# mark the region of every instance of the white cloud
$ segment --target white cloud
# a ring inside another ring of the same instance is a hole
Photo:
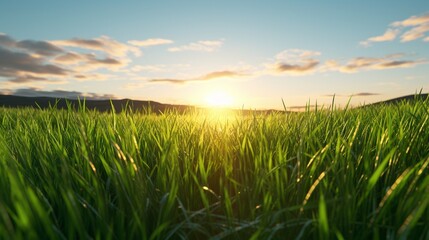
[[[222,46],[224,41],[222,40],[206,40],[204,41],[200,41],[191,43],[177,47],[172,47],[167,50],[171,52],[191,51],[195,51],[212,52],[218,49]]]
[[[173,42],[172,40],[159,38],[152,38],[154,39],[138,40],[131,40],[127,42],[135,46],[142,47],[146,47],[159,45],[172,44]]]
[[[53,45],[64,47],[74,47],[78,48],[94,50],[104,52],[112,56],[117,57],[125,57],[129,52],[134,54],[136,56],[140,56],[141,52],[139,48],[122,43],[119,42],[106,36],[100,36],[102,37],[91,39],[74,38],[67,40],[60,40],[50,41]]]
[[[109,74],[93,73],[87,73],[83,74],[77,74],[72,77],[77,81],[81,82],[86,81],[104,81],[113,78],[114,76]]]
[[[166,71],[166,66],[161,64],[157,65],[137,65],[131,68],[130,70],[133,72],[162,72]]]
[[[397,36],[400,32],[400,30],[398,29],[392,29],[390,28],[386,30],[386,31],[383,35],[372,37],[366,40],[367,41],[362,41],[360,44],[364,46],[368,46],[373,42],[378,42],[393,41]]]
[[[84,53],[68,52],[58,56],[51,61],[55,63],[64,66],[72,67],[75,71],[82,71],[86,72],[96,70],[102,68],[112,70],[117,70],[125,66],[129,63],[129,59],[126,58],[118,59],[110,57],[98,57],[94,54],[90,53]]]
[[[150,79],[149,82],[156,83],[165,83],[178,84],[182,84],[190,82],[201,81],[208,81],[225,78],[237,78],[246,77],[247,75],[242,73],[228,70],[224,70],[226,71],[221,71],[211,72],[198,77],[184,79],[170,78],[166,78]]]
[[[398,21],[391,24],[392,26],[399,27],[403,26],[405,27],[422,25],[423,24],[429,23],[429,12],[419,16],[412,16],[402,21]]]
[[[361,45],[370,47],[371,43],[378,42],[392,41],[396,39],[400,35],[402,31],[406,31],[400,36],[402,42],[407,42],[416,40],[422,38],[424,42],[429,42],[429,37],[425,37],[426,33],[429,32],[429,12],[419,16],[412,16],[402,21],[398,21],[391,23],[389,28],[385,32],[384,34],[379,36],[368,38],[367,40],[360,42]]]
[[[276,59],[281,60],[289,61],[293,60],[294,61],[299,60],[297,61],[302,61],[302,59],[306,59],[318,56],[322,55],[321,54],[321,53],[317,51],[306,50],[300,49],[289,49],[281,52],[276,55]]]
[[[115,77],[107,73],[97,73],[92,71],[100,69],[116,72],[125,68],[132,60],[125,55],[139,48],[134,47],[130,47],[107,37],[103,37],[91,40],[79,39],[53,41],[51,42],[27,39],[18,41],[5,34],[0,33],[0,81],[2,85],[7,84],[24,84],[27,86],[34,86],[34,84],[61,84],[70,80],[85,81],[106,80]],[[78,52],[70,51],[72,47],[81,48]],[[98,52],[93,52],[87,50],[95,50]]]
[[[413,67],[420,64],[426,64],[428,61],[421,59],[413,60],[409,60],[401,59],[405,54],[393,54],[378,58],[372,57],[359,57],[351,59],[345,64],[341,64],[334,60],[330,60],[325,63],[322,69],[325,71],[337,71],[347,73],[355,73],[360,71],[371,70],[379,70],[401,68],[408,68]]]
[[[279,74],[302,75],[309,74],[315,72],[320,61],[315,58],[321,55],[321,52],[299,49],[289,49],[281,52],[276,55],[275,58],[276,59],[274,63],[267,64],[270,73]]]
[[[414,27],[410,30],[404,33],[401,37],[401,42],[406,42],[413,41],[417,39],[421,38],[425,36],[425,33],[429,31],[429,23],[425,24],[424,24]]]

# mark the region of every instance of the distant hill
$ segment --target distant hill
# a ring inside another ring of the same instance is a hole
[[[114,100],[82,100],[45,97],[28,97],[9,95],[0,95],[0,106],[11,108],[31,107],[45,109],[51,107],[55,107],[59,109],[67,109],[69,106],[74,109],[78,109],[84,102],[86,108],[90,110],[97,110],[103,112],[107,112],[112,111],[112,104],[116,112],[120,112],[127,109],[131,109],[134,111],[139,111],[150,108],[152,112],[157,113],[164,112],[167,110],[173,110],[182,113],[188,110],[195,109],[195,107],[186,105],[178,105],[164,104],[153,101],[142,101],[126,99]]]
[[[77,109],[85,103],[85,107],[90,110],[96,110],[102,112],[112,112],[112,104],[116,113],[131,109],[134,112],[150,108],[152,113],[162,113],[168,111],[173,111],[178,113],[182,113],[197,109],[202,111],[205,108],[187,105],[181,105],[165,104],[153,101],[144,101],[127,99],[113,100],[84,100],[58,98],[46,97],[28,97],[9,95],[0,95],[0,107],[16,108],[31,107],[45,109],[52,107],[55,107],[59,109],[67,109],[69,106],[73,109]],[[228,109],[229,111],[238,112],[245,115],[252,114],[261,114],[280,113],[285,111],[271,110],[238,110]]]
[[[389,105],[393,104],[397,104],[405,101],[410,102],[418,100],[424,100],[428,99],[429,95],[429,94],[425,93],[427,94],[418,94],[403,96],[400,97],[387,100],[374,103],[366,105],[364,106],[371,106],[385,104]]]
[[[162,113],[168,111],[172,111],[180,113],[198,109],[202,110],[205,108],[187,105],[181,105],[165,104],[153,101],[144,101],[127,99],[113,100],[84,100],[70,99],[46,97],[28,97],[9,95],[0,95],[0,107],[15,108],[31,107],[36,108],[46,109],[51,107],[55,107],[59,109],[66,109],[70,107],[75,110],[84,104],[87,109],[92,110],[96,110],[102,112],[112,112],[112,104],[116,113],[131,109],[133,112],[145,110],[150,108],[152,113]],[[361,107],[373,106],[383,104],[396,104],[405,101],[426,100],[429,96],[429,94],[419,94],[415,95],[409,95],[370,104]],[[230,110],[233,111],[239,112],[246,115],[249,114],[259,114],[284,113],[284,111],[276,110]]]

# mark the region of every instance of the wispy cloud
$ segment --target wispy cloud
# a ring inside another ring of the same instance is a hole
[[[54,62],[62,64],[75,64],[85,60],[84,54],[77,53],[73,52],[68,52],[60,55],[59,55],[53,59]]]
[[[44,41],[27,40],[17,41],[12,38],[4,33],[0,33],[0,46],[11,48],[17,48],[30,51],[31,52],[36,55],[47,56],[52,56],[63,52],[63,49],[60,48],[48,42]]]
[[[381,94],[377,93],[365,92],[362,92],[353,94],[349,95],[351,96],[363,96],[361,97],[370,96],[376,96]]]
[[[398,21],[391,23],[389,27],[383,35],[378,36],[369,38],[366,40],[359,43],[364,46],[370,46],[371,43],[378,42],[393,41],[403,32],[400,37],[402,42],[406,42],[413,41],[418,39],[423,38],[423,41],[429,41],[429,37],[425,37],[426,33],[429,32],[429,12],[418,16],[412,16],[402,21]]]
[[[0,45],[6,47],[15,47],[16,45],[16,41],[12,38],[4,33],[0,33]]]
[[[299,61],[303,59],[307,59],[316,57],[321,55],[321,53],[317,51],[306,50],[302,49],[287,49],[277,54],[275,57],[278,60],[297,60]]]
[[[194,78],[183,79],[165,78],[153,79],[149,80],[149,82],[158,83],[166,83],[179,84],[183,84],[188,82],[201,81],[206,81],[218,79],[223,78],[232,78],[241,77],[245,76],[245,75],[238,72],[230,71],[216,71],[218,72],[213,72]]]
[[[429,23],[429,12],[426,13],[418,16],[412,16],[402,21],[398,21],[391,24],[393,26],[398,27],[402,26],[406,27],[411,26],[418,26],[420,25]]]
[[[351,73],[357,72],[361,70],[380,70],[398,68],[406,68],[413,67],[420,64],[427,63],[427,61],[423,60],[399,60],[395,57],[391,57],[387,56],[380,58],[364,57],[360,57],[352,59],[345,65],[339,67],[338,70],[342,72]]]
[[[267,64],[268,68],[275,73],[280,74],[302,75],[312,73],[316,70],[320,62],[315,58],[321,54],[320,52],[298,49],[290,49],[281,52],[275,56],[275,63]]]
[[[237,72],[231,71],[219,71],[217,72],[212,72],[204,75],[198,78],[196,78],[196,80],[200,80],[204,81],[207,80],[211,80],[220,78],[231,77],[239,77],[244,75]]]
[[[172,47],[168,49],[168,51],[173,52],[192,51],[212,52],[218,49],[223,45],[224,41],[222,40],[207,40],[203,41],[200,41],[191,43],[177,47]]]
[[[81,82],[86,81],[104,81],[113,78],[114,76],[109,74],[95,73],[87,73],[83,74],[77,74],[73,75],[73,78],[77,81]]]
[[[139,48],[119,42],[106,36],[100,36],[102,37],[92,39],[88,39],[76,38],[65,40],[60,40],[50,41],[53,45],[64,47],[73,47],[98,51],[104,52],[112,56],[117,57],[125,57],[128,53],[132,53],[136,56],[140,56],[141,52]]]
[[[73,67],[77,71],[92,71],[98,69],[103,68],[111,70],[115,70],[122,67],[127,65],[129,59],[122,59],[110,57],[98,57],[94,54],[90,53],[84,53],[68,52],[58,56],[51,61],[57,64]]]
[[[0,89],[0,94],[3,95],[12,95],[13,94],[13,90],[9,89]]]
[[[381,70],[401,68],[410,68],[422,64],[426,64],[429,62],[424,59],[404,59],[407,55],[400,53],[396,54],[391,54],[381,57],[359,57],[353,58],[344,63],[339,62],[335,60],[327,60],[320,69],[321,72],[332,71],[337,71],[347,73],[356,73],[361,71],[376,70]]]
[[[47,81],[49,76],[55,76],[57,77],[66,76],[70,71],[64,68],[59,67],[48,63],[41,58],[35,57],[27,53],[6,49],[0,46],[0,77],[3,77],[9,80],[9,81],[22,83],[30,81]]]
[[[297,74],[303,74],[307,73],[312,72],[314,71],[316,67],[319,63],[317,60],[309,60],[305,63],[299,64],[277,63],[275,66],[275,69],[277,72]]]
[[[25,40],[17,42],[16,47],[28,50],[42,56],[53,56],[63,52],[64,51],[60,48],[48,42],[43,41]]]
[[[130,48],[126,45],[106,37],[90,40],[79,39],[60,41],[16,40],[4,33],[0,33],[0,81],[5,82],[10,82],[15,84],[44,83],[56,84],[71,80],[84,81],[109,79],[107,78],[112,75],[93,72],[94,70],[103,69],[115,71],[128,65],[130,59],[124,55],[133,50],[134,46]],[[70,51],[70,48],[82,46],[79,52]],[[89,53],[84,50],[97,50],[98,53]],[[112,47],[119,46],[119,49],[113,50],[108,48],[108,46]]]
[[[374,42],[379,42],[392,41],[397,37],[400,32],[400,29],[396,29],[388,28],[385,33],[382,35],[369,38],[365,41],[360,42],[361,45],[365,46],[369,46]]]
[[[49,78],[33,76],[34,75],[22,75],[18,76],[15,76],[8,81],[11,83],[18,84],[37,83],[55,83],[57,84],[64,83],[63,81],[53,80]]]
[[[100,100],[117,99],[118,97],[112,94],[100,94],[88,92],[88,93],[76,91],[55,90],[51,91],[44,91],[40,89],[36,88],[19,88],[21,89],[9,90],[4,90],[0,93],[3,93],[9,95],[21,96],[30,97],[50,97],[57,98],[78,99],[78,98],[82,99],[84,98],[90,100]]]
[[[360,93],[355,93],[347,95],[337,94],[332,94],[324,95],[324,97],[332,97],[330,98],[335,97],[364,97],[375,96],[380,95],[380,93],[364,92],[358,92]]]
[[[425,36],[425,33],[429,31],[429,23],[427,23],[425,24],[419,25],[414,27],[410,30],[401,35],[401,42],[407,42],[415,40],[421,38]]]
[[[166,71],[166,66],[162,64],[158,64],[156,65],[137,65],[131,68],[130,70],[133,72],[162,72]]]
[[[316,105],[303,105],[301,106],[293,106],[287,107],[288,110],[293,111],[301,111],[308,110],[306,109],[312,110],[316,108]],[[321,107],[323,106],[318,106]]]
[[[9,73],[9,74],[22,72],[25,73],[33,73],[51,75],[64,75],[69,71],[67,70],[51,64],[47,64],[40,58],[35,57],[29,54],[16,51],[12,51],[4,48],[0,46],[0,67],[1,65],[0,71],[3,73]]]
[[[171,44],[173,43],[173,41],[168,39],[156,38],[150,38],[152,39],[140,40],[132,40],[128,41],[129,44],[140,47],[147,47],[160,45]]]
[[[156,83],[166,83],[179,84],[183,84],[187,82],[196,81],[192,79],[182,79],[166,78],[158,78],[156,79],[150,79],[149,82]]]

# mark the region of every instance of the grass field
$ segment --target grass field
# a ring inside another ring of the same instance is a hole
[[[429,239],[429,100],[393,105],[381,105],[357,109],[308,111],[302,113],[247,116],[197,113],[160,115],[133,113],[114,114],[83,111],[20,109],[0,109],[0,239],[266,239]]]

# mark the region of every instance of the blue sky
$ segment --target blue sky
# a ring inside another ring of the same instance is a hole
[[[429,1],[277,1],[262,1],[63,1],[2,1],[0,5],[0,93],[23,95],[71,96],[79,95],[91,98],[130,98],[180,104],[208,105],[207,99],[214,94],[229,97],[231,107],[260,108],[282,108],[282,98],[290,108],[315,103],[329,105],[335,93],[337,103],[344,105],[352,95],[351,103],[357,105],[414,93],[421,90],[429,92]]]

